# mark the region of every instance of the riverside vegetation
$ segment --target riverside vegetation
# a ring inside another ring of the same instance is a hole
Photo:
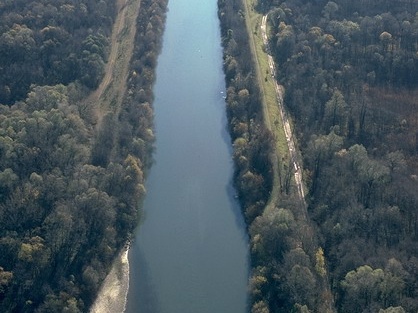
[[[117,109],[104,115],[101,122],[97,120],[101,107],[101,102],[89,103],[83,100],[100,84],[109,52],[109,40],[113,24],[118,12],[114,1],[107,0],[95,1],[52,1],[48,0],[30,1],[17,0],[0,2],[0,104],[0,195],[0,312],[87,312],[113,260],[129,239],[138,222],[141,201],[145,195],[144,176],[151,163],[151,154],[154,137],[152,129],[154,71],[162,37],[167,1],[142,0],[139,12],[134,48],[127,77],[125,94]]]
[[[285,88],[285,105],[292,111],[304,163],[310,217],[315,222],[317,235],[304,232],[296,216],[298,201],[296,191],[285,187],[273,209],[265,210],[273,186],[272,159],[274,137],[264,125],[260,94],[250,50],[242,0],[218,0],[221,20],[227,90],[227,111],[236,167],[236,186],[249,229],[253,270],[250,278],[251,312],[318,312],[326,297],[334,299],[337,312],[416,312],[418,308],[418,235],[417,156],[418,148],[417,85],[418,5],[416,1],[359,1],[257,0],[252,9],[268,14],[270,46],[278,66],[276,76]],[[14,0],[0,3],[0,104],[0,252],[0,312],[84,312],[88,310],[114,258],[129,238],[137,223],[140,203],[144,195],[143,179],[151,160],[152,141],[152,86],[165,15],[166,1],[142,0],[125,97],[117,110],[104,116],[99,128],[95,117],[101,103],[89,104],[82,100],[100,84],[108,57],[110,32],[118,10],[112,1],[28,1]],[[287,187],[291,172],[283,163],[280,183]],[[306,236],[319,237],[323,249],[314,250]],[[332,296],[322,293],[325,274],[332,288]]]
[[[224,69],[226,74],[227,94],[227,109],[229,125],[234,150],[233,155],[236,166],[235,183],[249,231],[252,272],[249,283],[250,301],[250,309],[251,313],[291,311],[305,311],[312,307],[321,308],[324,313],[330,302],[330,295],[325,292],[324,261],[322,250],[318,248],[312,229],[301,216],[301,200],[296,186],[291,183],[292,167],[285,152],[278,158],[272,154],[278,153],[275,141],[287,139],[277,138],[267,128],[263,111],[264,96],[260,93],[260,80],[257,76],[256,64],[252,60],[249,36],[246,27],[245,4],[242,0],[230,1],[218,0],[224,50]],[[273,173],[273,163],[276,159],[279,163],[277,169],[280,173]],[[274,187],[281,193],[275,198],[270,199]],[[275,183],[273,175],[279,175]]]
[[[418,308],[417,253],[418,184],[417,173],[418,134],[417,93],[418,3],[414,1],[356,1],[262,0],[254,1],[252,9],[262,14],[268,14],[269,44],[277,65],[276,77],[285,88],[285,105],[290,111],[295,121],[295,128],[304,163],[304,176],[309,192],[307,196],[309,216],[316,226],[316,232],[323,248],[313,255],[308,245],[297,245],[303,231],[296,223],[291,213],[295,202],[291,194],[283,193],[275,211],[263,211],[263,205],[267,201],[270,177],[269,166],[261,173],[254,156],[252,129],[256,123],[253,107],[260,107],[253,66],[249,54],[248,37],[244,30],[244,10],[241,1],[229,1],[219,0],[220,16],[222,22],[225,54],[225,70],[229,87],[228,106],[230,127],[234,140],[234,152],[237,169],[236,179],[250,231],[253,273],[250,283],[252,312],[322,312],[320,306],[330,295],[318,294],[321,275],[326,275],[330,284],[336,312],[416,312]],[[251,185],[259,188],[251,193],[244,192]]]

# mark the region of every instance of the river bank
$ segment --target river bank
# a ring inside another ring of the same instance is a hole
[[[113,158],[119,154],[122,159],[129,160],[125,165],[133,166],[139,176],[143,179],[128,199],[136,197],[136,192],[140,193],[141,200],[135,203],[136,210],[130,211],[135,213],[135,218],[127,219],[125,227],[129,232],[133,232],[138,222],[138,209],[145,193],[143,183],[152,162],[152,148],[154,140],[153,129],[153,110],[152,105],[154,97],[152,90],[155,80],[156,59],[160,51],[167,6],[167,0],[119,0],[118,5],[119,15],[115,23],[112,38],[112,47],[105,76],[98,90],[92,95],[90,99],[100,99],[103,103],[102,114],[108,109],[114,110],[114,122],[106,125],[110,131],[106,134],[112,134],[113,145],[107,145],[104,150],[108,152]],[[130,242],[122,250],[113,263],[90,310],[91,313],[124,312],[126,307],[130,272],[128,256],[130,249]],[[110,153],[109,146],[118,153]],[[125,216],[128,212],[119,212]],[[127,234],[127,239],[131,238],[131,234]],[[115,129],[114,124],[121,127]],[[119,182],[118,188],[123,186]],[[141,171],[137,171],[140,165]],[[132,162],[138,160],[138,163]]]
[[[110,272],[104,281],[97,297],[89,313],[108,313],[123,312],[125,311],[127,296],[129,288],[129,262],[128,257],[130,245],[127,245],[121,252],[118,258],[114,262]]]

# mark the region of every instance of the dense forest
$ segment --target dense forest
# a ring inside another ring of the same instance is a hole
[[[109,40],[117,10],[114,0],[69,0],[61,1],[41,0],[37,1],[8,0],[0,2],[0,243],[0,312],[87,312],[114,258],[129,239],[138,222],[141,202],[145,194],[144,177],[150,164],[154,136],[152,130],[152,88],[157,55],[160,49],[167,1],[142,0],[126,94],[119,110],[104,116],[99,128],[96,113],[101,103],[87,103],[84,99],[97,87],[103,76],[109,52]]]
[[[281,209],[267,220],[265,211],[249,226],[253,249],[255,240],[272,233],[279,239],[261,240],[259,247],[264,252],[252,254],[254,273],[251,284],[259,286],[252,294],[252,312],[320,312],[321,296],[317,294],[318,275],[325,274],[331,286],[336,312],[416,312],[418,308],[418,252],[417,248],[418,196],[418,104],[417,100],[418,68],[418,1],[359,1],[259,0],[253,9],[268,16],[270,49],[277,64],[276,78],[285,88],[285,104],[293,117],[299,145],[304,160],[304,179],[309,191],[307,198],[309,215],[315,225],[323,249],[313,257],[305,245],[295,248],[292,244],[302,231],[290,223],[291,215],[284,217],[286,211],[292,211],[292,203],[286,195],[282,195]],[[243,76],[236,70],[246,62],[232,53],[237,37],[244,37],[236,23],[244,18],[241,1],[235,1],[235,9],[224,1],[219,1],[221,7],[230,6],[220,14],[224,29],[225,46],[225,68],[228,84]],[[279,221],[279,231],[263,229],[271,226]],[[240,159],[236,171],[240,173]],[[234,41],[227,38],[234,36]]]
[[[287,1],[270,7],[272,26],[271,42],[279,69],[277,75],[286,88],[286,104],[294,115],[306,170],[305,178],[309,188],[309,208],[312,219],[318,224],[322,237],[332,285],[338,310],[352,312],[374,312],[392,307],[401,307],[407,312],[418,311],[417,251],[418,185],[417,175],[418,131],[418,104],[416,96],[418,80],[418,1],[397,2],[389,1],[359,1],[311,2]]]

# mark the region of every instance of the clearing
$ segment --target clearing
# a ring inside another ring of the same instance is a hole
[[[117,7],[118,13],[112,31],[110,46],[110,51],[105,69],[105,75],[98,88],[90,95],[85,99],[86,103],[91,103],[96,109],[97,125],[100,125],[103,116],[109,112],[113,112],[117,117],[126,91],[126,83],[129,72],[129,66],[133,51],[136,31],[136,22],[140,6],[140,0],[117,0]]]

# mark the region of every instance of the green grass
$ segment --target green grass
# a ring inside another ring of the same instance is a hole
[[[271,77],[267,54],[264,50],[264,46],[262,38],[261,25],[262,15],[253,10],[254,0],[244,0],[246,7],[246,19],[247,29],[249,36],[252,53],[257,67],[257,77],[262,95],[264,119],[266,125],[273,133],[275,140],[275,150],[276,156],[272,157],[274,176],[274,180],[272,193],[270,203],[275,205],[279,196],[280,183],[279,172],[280,165],[282,174],[289,161],[289,152],[276,95],[274,78]]]

